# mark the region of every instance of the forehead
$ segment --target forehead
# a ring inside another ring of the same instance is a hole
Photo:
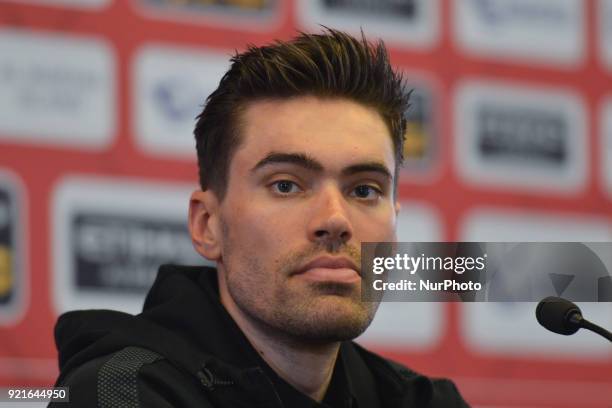
[[[241,146],[236,153],[235,159],[251,162],[255,162],[271,151],[282,151],[294,153],[307,153],[315,157],[328,167],[333,167],[351,159],[360,160],[376,160],[387,164],[390,169],[394,167],[394,150],[390,132],[382,117],[376,109],[345,99],[305,96],[288,99],[276,99],[256,101],[248,104],[242,114],[240,129],[243,140]]]

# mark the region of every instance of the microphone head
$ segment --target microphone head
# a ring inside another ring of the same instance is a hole
[[[536,318],[541,325],[547,329],[558,334],[569,335],[573,334],[581,328],[571,317],[577,314],[581,317],[581,310],[573,303],[565,299],[551,296],[540,301],[536,309]]]

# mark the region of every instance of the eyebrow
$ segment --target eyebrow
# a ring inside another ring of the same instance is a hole
[[[323,167],[321,163],[315,159],[303,153],[284,153],[272,152],[258,162],[250,171],[254,172],[262,167],[274,164],[294,164],[309,170],[313,170],[319,172],[323,171]]]
[[[342,175],[347,176],[363,172],[373,172],[378,173],[382,175],[389,180],[393,180],[393,177],[391,173],[385,165],[379,162],[367,162],[365,163],[361,163],[349,166],[343,169],[341,173]]]
[[[299,166],[305,169],[317,172],[322,172],[325,168],[320,162],[308,155],[303,153],[286,153],[272,152],[258,162],[250,171],[254,172],[265,166],[276,164],[291,164]],[[363,172],[374,172],[382,175],[389,180],[393,180],[392,174],[388,168],[383,163],[374,161],[359,163],[348,166],[341,171],[341,175],[348,176]]]

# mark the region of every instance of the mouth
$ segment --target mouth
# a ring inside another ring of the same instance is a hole
[[[320,257],[308,263],[294,274],[309,281],[320,282],[347,283],[353,283],[359,281],[361,278],[358,267],[349,258],[325,257]]]

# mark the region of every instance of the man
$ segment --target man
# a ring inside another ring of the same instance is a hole
[[[350,341],[362,333],[373,319],[378,303],[361,301],[360,243],[364,241],[394,241],[398,206],[396,191],[408,99],[401,77],[392,71],[383,43],[372,45],[332,29],[320,35],[304,34],[294,40],[248,50],[232,59],[233,65],[210,96],[195,128],[201,189],[191,194],[189,227],[194,246],[202,256],[216,263],[217,269],[163,265],[146,301],[143,313],[135,317],[117,312],[103,311],[72,312],[60,317],[56,330],[62,372],[57,384],[70,386],[72,406],[131,407],[462,407],[467,406],[452,383],[444,380],[433,381],[367,351]]]

